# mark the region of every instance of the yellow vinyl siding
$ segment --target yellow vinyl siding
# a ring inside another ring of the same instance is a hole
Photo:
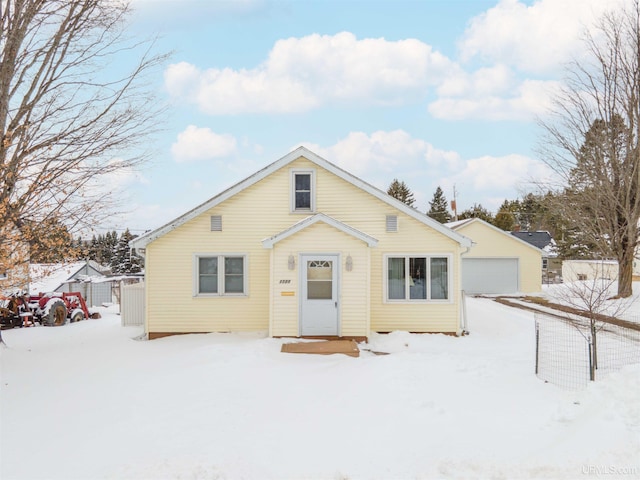
[[[457,231],[473,240],[475,244],[470,251],[464,258],[497,258],[502,257],[519,259],[519,291],[525,293],[541,292],[541,279],[542,257],[540,252],[520,241],[507,232],[501,233],[488,226],[476,221],[460,227]]]
[[[298,253],[341,253],[341,326],[343,335],[364,335],[363,330],[456,331],[458,323],[459,261],[460,248],[458,243],[309,161],[301,157],[196,217],[179,226],[148,244],[146,248],[147,332],[191,332],[267,330],[272,316],[271,335],[298,335]],[[450,304],[384,304],[383,299],[383,256],[388,253],[451,254],[450,274],[453,278]],[[194,280],[193,255],[197,254],[242,254],[247,256],[248,293],[243,297],[194,297]],[[273,250],[263,248],[261,241],[287,229],[308,216],[320,212],[378,239],[378,247],[371,248],[360,240],[321,222],[313,225],[275,244]],[[291,169],[315,170],[315,212],[303,214],[290,212]],[[386,233],[386,215],[398,215],[398,233]],[[210,215],[222,216],[222,231],[210,232]],[[350,253],[355,267],[352,272],[343,271],[345,256]],[[290,252],[296,256],[296,271],[286,270]],[[295,285],[295,297],[282,296],[281,291]],[[362,291],[362,275],[368,276],[369,291]],[[279,279],[291,279],[291,283],[280,285]]]
[[[305,266],[301,265],[298,253],[313,254],[339,254],[339,296],[340,336],[368,336],[368,324],[368,247],[364,242],[323,223],[316,223],[295,235],[277,243],[274,247],[274,293],[273,304],[275,313],[273,319],[272,336],[297,336],[299,329],[300,282],[301,271]],[[294,254],[296,265],[295,271],[288,270],[288,256]],[[352,257],[353,267],[351,272],[346,270],[345,263],[348,255]],[[291,284],[281,284],[280,280],[291,280]],[[294,292],[295,296],[282,295],[283,292]]]

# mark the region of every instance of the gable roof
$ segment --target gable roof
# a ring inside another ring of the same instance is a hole
[[[543,249],[553,242],[553,239],[548,231],[537,231],[533,232],[527,231],[512,231],[511,234],[516,237],[541,249]]]
[[[548,256],[546,252],[539,248],[521,239],[516,236],[510,235],[510,232],[505,231],[479,218],[471,218],[453,222],[451,222],[444,224],[448,227],[457,230],[462,228],[473,223],[477,223],[481,224],[494,231],[513,239],[530,248],[534,249],[544,257]]]
[[[368,244],[369,247],[375,247],[379,241],[375,238],[356,229],[325,214],[320,213],[305,218],[287,229],[269,238],[263,240],[262,243],[265,248],[272,248],[274,244],[316,223],[322,222],[331,226],[339,230]]]
[[[95,262],[90,260],[89,262],[81,261],[69,263],[49,264],[29,264],[29,271],[30,279],[29,288],[29,292],[34,295],[43,292],[53,292],[73,278],[84,279],[93,276],[103,276],[98,269],[99,265]]]
[[[306,148],[301,146],[259,171],[163,226],[134,239],[130,242],[130,246],[136,249],[142,248],[162,236],[253,185],[271,174],[301,157],[332,173],[356,187],[361,189],[394,208],[428,226],[465,247],[469,247],[473,244],[470,239],[450,229],[424,214],[396,199],[386,193],[356,177],[319,156]]]

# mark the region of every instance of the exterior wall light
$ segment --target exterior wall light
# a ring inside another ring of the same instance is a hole
[[[348,272],[352,271],[353,267],[353,260],[351,256],[352,255],[348,255],[346,259],[346,262],[345,267]]]
[[[290,254],[288,258],[288,269],[291,270],[295,270],[295,258],[293,254]]]

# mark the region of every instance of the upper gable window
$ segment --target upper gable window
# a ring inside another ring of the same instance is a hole
[[[291,194],[291,210],[294,212],[311,212],[315,211],[315,172],[312,170],[292,170],[291,175],[291,185],[292,189]]]

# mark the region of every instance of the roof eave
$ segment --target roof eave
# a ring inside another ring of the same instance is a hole
[[[187,222],[261,180],[272,173],[302,156],[346,181],[363,190],[396,209],[399,210],[453,240],[465,247],[472,247],[472,241],[468,238],[443,225],[437,221],[396,199],[384,192],[326,160],[304,147],[300,146],[274,162],[219,194],[166,224],[131,241],[129,245],[137,250],[146,246],[158,238]]]

